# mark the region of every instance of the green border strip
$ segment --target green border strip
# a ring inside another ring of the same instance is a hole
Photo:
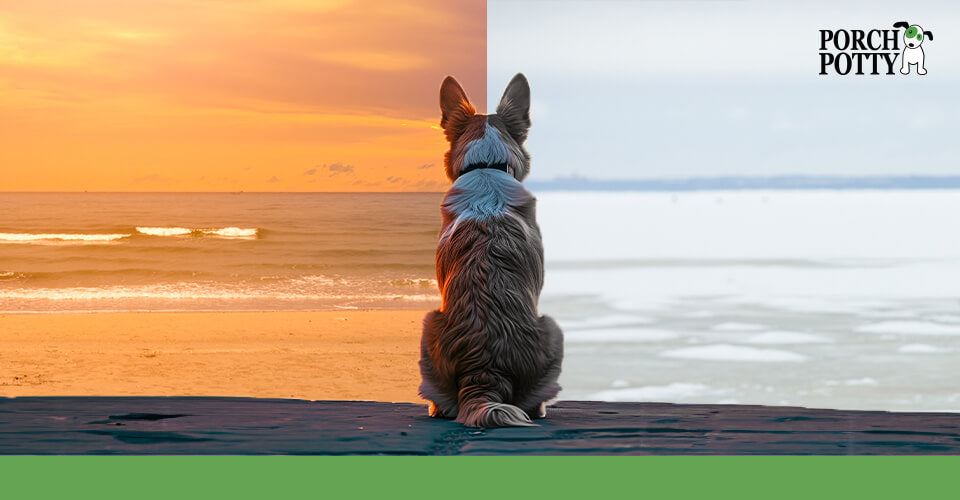
[[[136,457],[0,457],[1,497],[13,499],[42,498],[314,498],[403,498],[410,494],[425,498],[541,498],[568,497],[592,500],[599,494],[645,498],[730,498],[803,499],[848,497],[855,498],[916,498],[956,496],[956,471],[960,469],[960,457],[263,457],[176,457],[158,456]]]

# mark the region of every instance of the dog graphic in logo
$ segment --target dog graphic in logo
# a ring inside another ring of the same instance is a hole
[[[927,72],[924,66],[924,53],[921,46],[925,38],[933,41],[933,36],[931,31],[923,31],[919,25],[911,25],[905,21],[900,21],[893,24],[893,28],[907,28],[903,35],[905,46],[902,56],[902,66],[900,72],[905,75],[910,73],[910,65],[917,64],[917,74],[924,76]]]

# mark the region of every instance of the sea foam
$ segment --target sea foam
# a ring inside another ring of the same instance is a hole
[[[188,228],[176,227],[136,227],[137,232],[145,235],[156,236],[179,236],[190,235],[194,231]]]
[[[228,227],[220,228],[204,228],[194,229],[183,227],[174,227],[137,227],[136,231],[142,235],[153,236],[207,236],[237,239],[253,239],[259,236],[259,228],[253,228]]]
[[[73,233],[43,233],[39,234],[31,233],[0,233],[0,243],[44,243],[48,244],[53,243],[108,243],[132,236],[128,234],[95,234]]]
[[[223,238],[241,238],[252,239],[260,235],[260,230],[256,228],[228,227],[201,229],[193,229],[185,227],[137,227],[137,232],[144,235],[149,236],[211,236]]]
[[[206,235],[213,235],[228,238],[256,238],[258,235],[258,229],[252,228],[226,227],[228,228],[212,229],[204,229],[200,231]]]

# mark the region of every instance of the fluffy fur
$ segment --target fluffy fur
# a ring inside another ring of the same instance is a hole
[[[440,102],[443,115],[441,123],[451,147],[445,157],[445,172],[454,183],[441,205],[442,225],[436,256],[438,281],[443,301],[441,308],[427,314],[424,320],[421,348],[421,396],[431,402],[430,416],[452,418],[467,426],[484,427],[534,425],[530,419],[545,417],[545,402],[556,396],[563,352],[563,333],[552,319],[538,314],[537,303],[543,283],[543,250],[539,228],[535,218],[535,197],[520,184],[529,172],[529,155],[523,147],[529,128],[529,85],[521,73],[512,78],[494,115],[477,115],[460,85],[450,76],[441,85]],[[467,166],[507,164],[507,172],[484,167],[459,175]]]

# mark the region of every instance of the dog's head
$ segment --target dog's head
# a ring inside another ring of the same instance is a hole
[[[905,45],[909,48],[915,48],[920,47],[925,39],[933,40],[932,31],[923,31],[919,25],[909,25],[909,23],[905,21],[894,23],[894,28],[906,28],[903,37]]]
[[[523,146],[531,124],[529,116],[530,93],[527,81],[523,74],[518,73],[508,84],[496,109],[496,114],[488,115],[477,114],[459,83],[451,76],[445,78],[440,88],[441,125],[450,144],[450,150],[446,153],[444,162],[446,174],[451,181],[455,181],[467,167],[504,165],[508,173],[521,182],[528,174],[530,157]]]

